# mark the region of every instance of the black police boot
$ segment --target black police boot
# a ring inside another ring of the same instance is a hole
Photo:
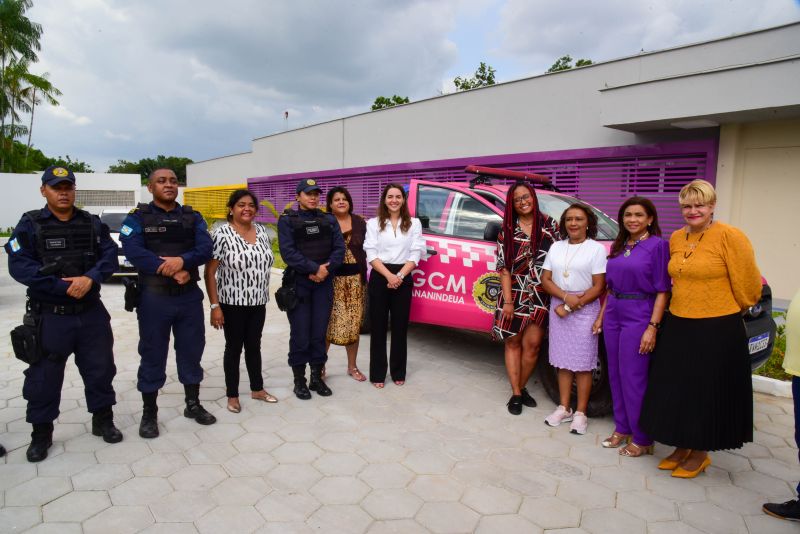
[[[157,392],[153,392],[151,393],[142,393],[143,405],[143,411],[139,429],[139,436],[146,439],[154,438],[159,436],[159,432],[157,420],[157,415],[158,409],[156,400],[157,398]]]
[[[294,387],[293,391],[297,398],[303,400],[307,400],[311,398],[311,394],[307,385],[305,375],[305,364],[301,365],[292,366],[294,377]]]
[[[123,434],[114,425],[112,408],[110,406],[93,413],[92,422],[92,434],[96,436],[101,436],[106,443],[117,443],[123,440]]]
[[[1,445],[0,446],[0,457],[1,457],[5,456],[6,452],[5,448]]]
[[[33,424],[33,430],[31,434],[32,440],[26,452],[26,457],[29,462],[38,462],[47,458],[49,447],[52,445],[53,423],[43,423],[41,424]]]
[[[207,411],[200,405],[199,398],[199,384],[192,384],[190,385],[184,384],[186,407],[184,411],[184,416],[188,418],[193,419],[201,425],[210,425],[216,423],[216,417]]]
[[[324,364],[311,364],[310,382],[308,388],[321,396],[332,396],[332,391],[325,383],[322,378],[322,371],[324,367]]]

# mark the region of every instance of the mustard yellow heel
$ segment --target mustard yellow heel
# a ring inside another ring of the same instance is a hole
[[[689,471],[680,466],[675,469],[672,473],[672,477],[688,479],[697,477],[701,473],[705,471],[707,467],[711,465],[711,461],[710,457],[706,456],[706,457],[697,469],[693,471]]]

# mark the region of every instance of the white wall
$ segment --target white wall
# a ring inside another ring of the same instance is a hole
[[[45,201],[40,192],[42,172],[28,174],[10,173],[0,173],[0,190],[4,191],[0,197],[0,228],[4,229],[15,226],[24,212],[35,209],[44,207]],[[136,174],[84,173],[75,173],[76,179],[76,188],[84,190],[116,190],[133,191],[135,202],[141,201],[141,193],[140,176]],[[99,214],[104,206],[84,206],[90,212]]]
[[[253,165],[253,160],[249,152],[208,160],[201,163],[188,164],[187,169],[187,187],[199,187],[211,185],[239,184],[246,182],[242,177],[254,176],[258,173]]]

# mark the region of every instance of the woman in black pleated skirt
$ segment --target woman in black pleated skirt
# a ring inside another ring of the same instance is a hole
[[[674,478],[694,478],[712,463],[707,451],[739,448],[753,439],[753,405],[750,361],[746,334],[741,312],[761,299],[761,278],[750,242],[740,230],[712,219],[717,196],[711,184],[703,180],[694,180],[681,190],[679,200],[687,226],[673,233],[670,240],[669,273],[673,280],[672,297],[651,361],[648,385],[640,418],[641,429],[655,440],[675,447],[674,451],[660,462],[659,469],[671,470]]]

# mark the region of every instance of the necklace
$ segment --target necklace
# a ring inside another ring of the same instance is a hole
[[[625,249],[623,256],[628,258],[631,254],[633,249],[642,241],[648,238],[649,236],[649,232],[645,232],[642,236],[631,245],[630,246],[626,244]]]
[[[571,258],[569,256],[569,245],[565,253],[565,264],[564,269],[562,274],[564,278],[568,278],[570,276],[569,267],[572,262],[578,254],[581,247],[586,240],[584,237],[584,240],[579,244]]]
[[[690,232],[687,231],[685,235],[685,241],[687,242],[687,246],[683,253],[683,259],[679,268],[678,277],[681,276],[684,265],[691,262],[689,261],[692,257],[695,251],[704,237],[705,231],[701,232],[699,239],[695,242],[689,243],[689,236]]]

